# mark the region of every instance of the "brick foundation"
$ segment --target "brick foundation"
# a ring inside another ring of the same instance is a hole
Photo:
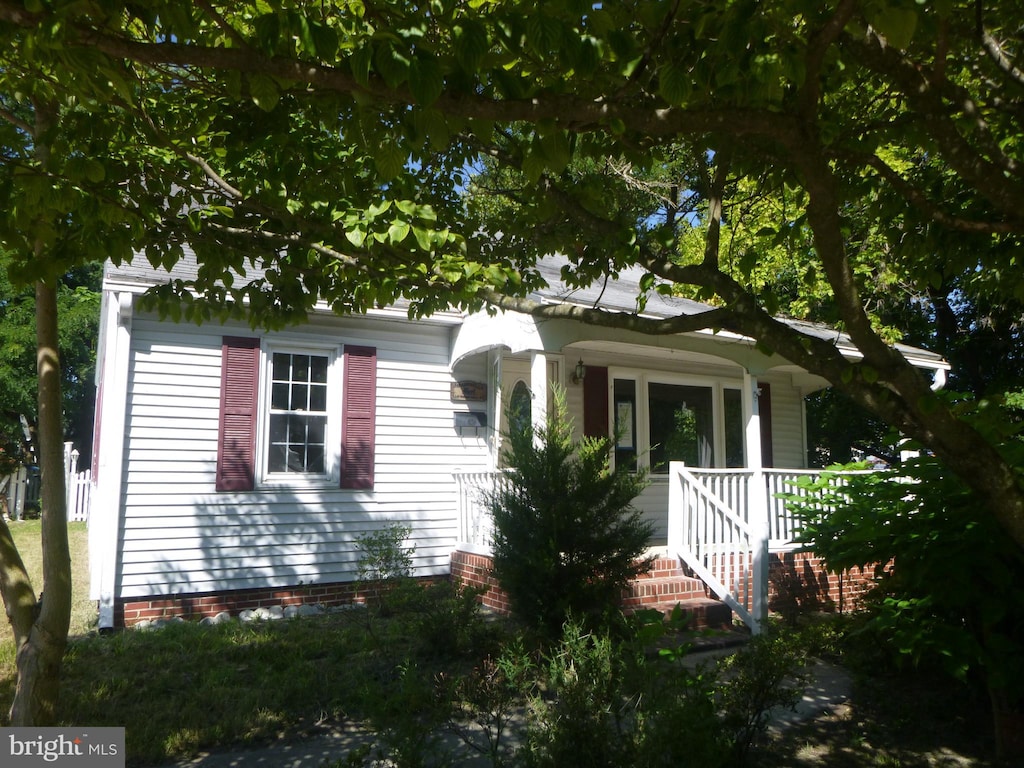
[[[770,553],[769,566],[769,605],[771,610],[789,618],[808,612],[844,612],[858,607],[865,593],[874,584],[874,569],[853,569],[837,574],[827,572],[823,566],[821,558],[810,552]]]
[[[364,602],[366,597],[350,582],[263,588],[166,596],[120,598],[115,605],[115,627],[129,627],[142,621],[164,618],[202,619],[225,611],[235,615],[244,609],[309,604],[329,607]],[[769,569],[769,604],[771,610],[785,616],[814,611],[845,611],[854,608],[873,581],[873,571],[856,569],[838,575],[825,573],[820,559],[811,553],[771,553]],[[659,606],[681,601],[698,601],[711,596],[702,583],[681,573],[676,560],[669,558],[658,558],[650,572],[640,577],[623,596],[623,607],[629,609]],[[484,605],[503,614],[509,614],[508,597],[491,575],[491,557],[455,550],[451,556],[451,578],[464,585],[486,590],[480,599]]]
[[[770,553],[769,566],[769,609],[785,617],[805,612],[840,612],[854,609],[873,582],[873,571],[857,569],[839,574],[830,574],[824,570],[821,559],[812,553],[786,553]],[[623,596],[623,608],[662,607],[673,602],[705,600],[712,596],[700,580],[687,576],[674,558],[657,558],[650,573],[640,576]],[[490,557],[456,550],[451,557],[451,577],[464,585],[488,589],[482,599],[483,604],[499,612],[509,613],[508,598],[491,575],[492,561]]]
[[[330,607],[364,601],[365,596],[359,593],[351,582],[275,588],[262,588],[165,596],[122,598],[116,602],[114,621],[116,627],[129,627],[141,621],[177,617],[188,619],[200,619],[226,611],[234,615],[243,610],[264,607],[310,604]]]
[[[491,575],[492,563],[492,558],[459,550],[454,550],[451,556],[451,579],[465,586],[486,590],[481,597],[482,604],[500,613],[507,615],[510,611],[508,597]]]

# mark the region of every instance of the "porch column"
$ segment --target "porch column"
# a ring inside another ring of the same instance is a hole
[[[542,429],[546,425],[547,419],[548,387],[547,356],[542,352],[534,350],[531,354],[531,380],[530,384],[532,403],[531,411],[532,419],[532,424],[535,430]]]
[[[744,412],[747,416],[745,433],[747,460],[747,465],[751,472],[748,491],[748,523],[751,529],[753,585],[753,595],[752,614],[758,626],[768,618],[768,583],[769,561],[768,544],[770,532],[766,486],[763,470],[763,460],[761,448],[761,429],[758,402],[758,382],[756,377],[746,370],[744,372],[743,405]]]
[[[489,391],[493,394],[493,398],[489,398],[492,410],[489,416],[489,437],[488,441],[489,453],[489,470],[496,470],[500,464],[499,458],[501,450],[502,437],[501,432],[502,418],[506,410],[508,394],[503,390],[503,371],[502,366],[503,354],[502,347],[488,351]]]

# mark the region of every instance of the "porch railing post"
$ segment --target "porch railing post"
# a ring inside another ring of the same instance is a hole
[[[746,448],[748,465],[751,469],[747,496],[749,507],[748,523],[750,527],[752,558],[752,588],[751,613],[754,625],[752,631],[759,633],[768,615],[768,590],[769,556],[768,548],[770,527],[762,449],[762,434],[759,402],[760,388],[756,377],[744,371],[744,406],[748,416],[746,432]]]
[[[768,616],[769,568],[769,549],[770,527],[767,492],[764,471],[759,468],[753,471],[749,478],[750,487],[749,491],[752,554],[753,560],[752,566],[753,584],[752,614],[755,621],[754,633],[760,633]]]
[[[667,544],[670,553],[679,551],[683,545],[685,532],[684,527],[686,517],[685,506],[686,501],[682,478],[677,468],[682,462],[670,462],[669,469],[669,494],[667,532]]]

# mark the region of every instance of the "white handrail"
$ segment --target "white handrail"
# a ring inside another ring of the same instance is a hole
[[[755,632],[760,631],[760,621],[753,611],[757,591],[760,585],[754,582],[752,569],[754,550],[761,538],[756,528],[710,487],[680,462],[671,462],[670,467],[668,544],[670,550],[682,559],[699,578]],[[732,470],[708,474],[720,479],[727,474],[743,477],[744,484],[748,484],[753,472]]]

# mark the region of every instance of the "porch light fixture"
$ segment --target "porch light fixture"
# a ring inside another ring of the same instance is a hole
[[[573,384],[580,384],[584,379],[586,372],[586,368],[581,358],[576,365],[572,375],[571,376],[571,380]]]

